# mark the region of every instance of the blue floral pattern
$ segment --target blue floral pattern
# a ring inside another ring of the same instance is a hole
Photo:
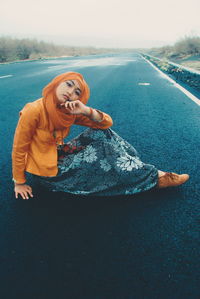
[[[96,151],[94,147],[90,145],[85,149],[85,151],[83,157],[83,161],[85,161],[89,163],[92,163],[97,160]]]
[[[108,172],[111,168],[111,166],[106,159],[102,159],[104,160],[100,160],[100,167],[106,172]]]
[[[131,171],[134,169],[132,168],[138,169],[143,166],[143,164],[139,159],[138,157],[134,157],[129,155],[130,154],[126,154],[122,156],[121,155],[118,159],[117,157],[117,163],[116,161],[117,166],[121,168],[122,170],[127,171]]]
[[[158,178],[158,170],[152,164],[146,164],[141,161],[137,152],[133,146],[119,136],[117,133],[110,129],[103,130],[88,128],[75,138],[67,143],[67,147],[79,146],[81,150],[78,152],[67,153],[58,160],[58,174],[54,177],[37,177],[40,183],[53,191],[60,191],[74,194],[87,195],[93,194],[98,196],[121,195],[129,195],[146,191],[156,186]]]

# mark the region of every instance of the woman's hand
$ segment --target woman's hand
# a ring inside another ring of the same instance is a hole
[[[90,115],[90,108],[83,104],[80,100],[75,100],[77,101],[66,101],[66,102],[61,104],[60,106],[65,108],[67,113],[72,114],[73,114],[77,115],[82,114],[86,116]]]
[[[29,185],[23,184],[19,184],[15,183],[14,192],[15,190],[15,196],[18,200],[18,195],[21,195],[22,199],[24,199],[28,200],[30,195],[30,197],[33,197],[32,190],[32,189]]]

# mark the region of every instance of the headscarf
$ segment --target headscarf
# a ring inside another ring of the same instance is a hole
[[[52,133],[55,130],[62,130],[66,128],[71,126],[74,122],[76,116],[75,115],[67,114],[62,111],[57,107],[58,101],[56,95],[56,89],[60,83],[61,83],[68,80],[77,80],[81,87],[81,95],[79,100],[83,103],[86,104],[89,98],[90,92],[90,90],[86,82],[83,77],[80,73],[72,72],[68,72],[57,76],[47,85],[44,88],[42,93],[44,106],[47,112],[49,120],[49,128]]]

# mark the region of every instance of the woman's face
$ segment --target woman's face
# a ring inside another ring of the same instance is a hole
[[[73,80],[68,80],[60,83],[57,88],[56,90],[56,94],[57,98],[60,103],[63,103],[67,101],[72,101],[79,100],[81,95],[81,87],[77,80],[75,80],[71,79]]]

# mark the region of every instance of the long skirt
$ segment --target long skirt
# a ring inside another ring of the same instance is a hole
[[[101,130],[88,128],[79,135],[58,149],[58,174],[53,177],[37,177],[40,183],[45,187],[52,191],[66,192],[71,194],[104,196],[129,195],[149,190],[156,186],[158,179],[158,171],[155,166],[143,163],[140,159],[136,149],[111,129]]]

